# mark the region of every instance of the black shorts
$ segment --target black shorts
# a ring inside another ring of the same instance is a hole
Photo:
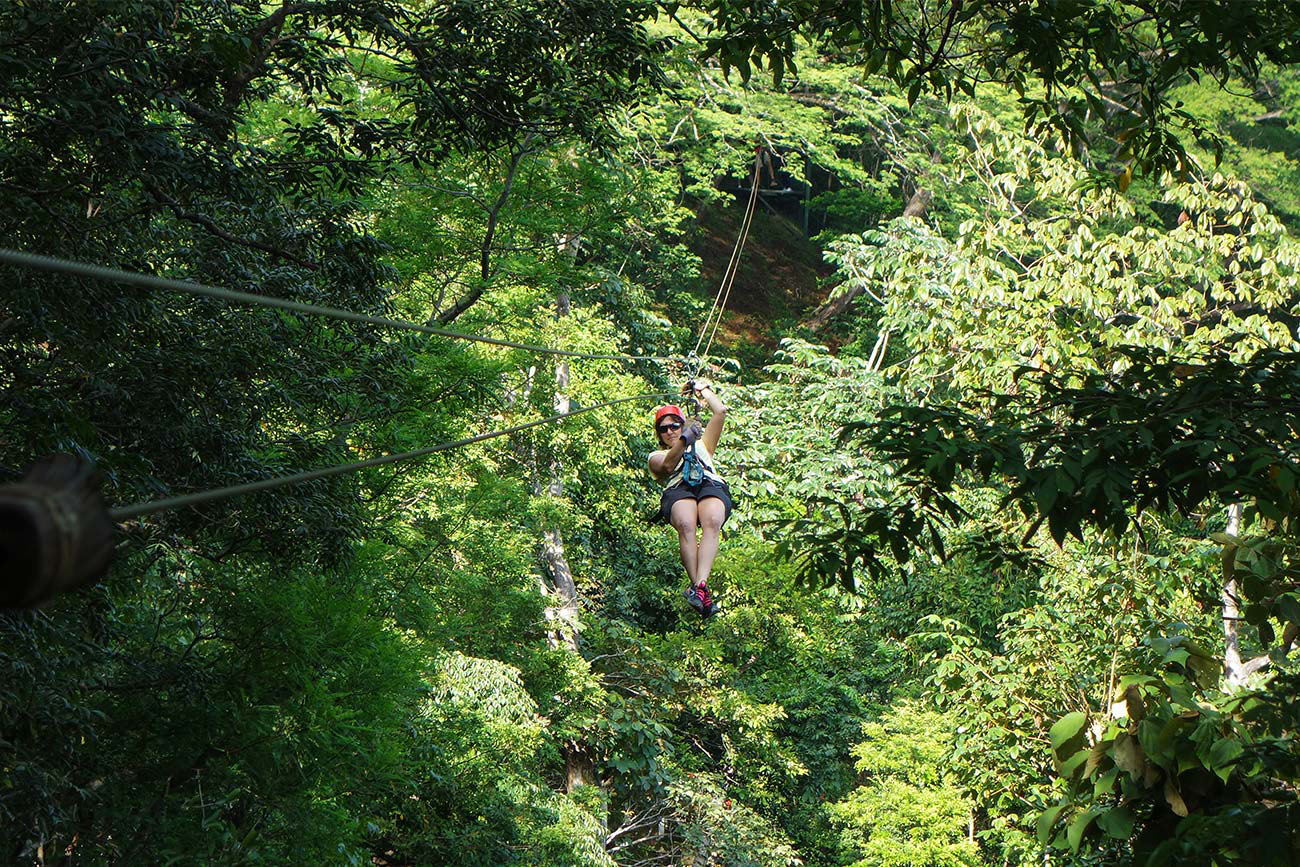
[[[711,496],[723,501],[725,508],[724,522],[733,510],[733,501],[727,482],[717,481],[706,477],[698,486],[690,486],[681,481],[667,489],[662,493],[660,511],[651,519],[657,522],[669,523],[673,505],[678,501],[689,498],[698,501]]]

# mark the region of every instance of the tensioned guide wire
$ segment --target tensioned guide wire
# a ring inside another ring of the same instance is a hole
[[[0,263],[72,276],[110,281],[143,288],[179,292],[237,303],[265,306],[303,314],[411,331],[552,355],[591,359],[668,362],[675,359],[659,356],[591,353],[558,349],[448,330],[409,321],[369,315],[327,306],[315,305],[181,280],[160,277],[4,248],[0,248]]]
[[[163,511],[196,505],[294,484],[422,457],[521,431],[613,405],[634,401],[657,399],[669,396],[665,393],[651,393],[615,399],[546,418],[475,436],[410,451],[380,456],[375,458],[215,489],[144,502],[111,510],[109,515],[116,523]]]

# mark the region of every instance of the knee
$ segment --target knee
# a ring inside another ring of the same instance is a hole
[[[725,519],[725,515],[710,515],[700,517],[700,524],[703,531],[710,534],[719,534]]]
[[[693,519],[689,520],[685,518],[674,518],[671,523],[674,528],[684,538],[688,536],[693,537],[695,533],[696,525]]]

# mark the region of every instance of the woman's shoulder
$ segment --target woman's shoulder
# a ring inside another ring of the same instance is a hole
[[[664,458],[667,454],[667,450],[655,450],[650,453],[647,459],[647,469],[652,476],[658,481],[662,481],[668,477],[669,473],[668,468],[664,466]]]

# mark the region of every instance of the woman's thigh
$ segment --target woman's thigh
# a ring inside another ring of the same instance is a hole
[[[696,500],[688,497],[679,500],[672,505],[670,519],[670,523],[681,532],[694,531],[699,520]]]
[[[726,502],[717,497],[709,496],[699,499],[697,507],[697,518],[701,527],[720,530],[727,516]]]

